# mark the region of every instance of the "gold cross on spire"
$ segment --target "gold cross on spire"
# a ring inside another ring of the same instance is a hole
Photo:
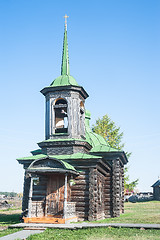
[[[65,26],[67,29],[67,18],[69,18],[69,15],[68,17],[66,13],[64,17],[65,19]]]

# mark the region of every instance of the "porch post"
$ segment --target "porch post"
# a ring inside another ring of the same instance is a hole
[[[32,207],[32,199],[33,185],[33,178],[34,177],[30,176],[30,184],[29,195],[28,208],[28,217],[30,218],[31,217]]]
[[[67,212],[67,179],[68,177],[66,172],[65,176],[65,180],[64,191],[64,210],[63,208],[64,212],[63,210],[64,215],[63,213],[63,218],[66,218]]]

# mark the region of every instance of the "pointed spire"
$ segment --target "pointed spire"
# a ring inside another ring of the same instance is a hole
[[[62,62],[61,69],[61,75],[70,75],[69,62],[68,50],[67,35],[67,20],[68,16],[66,15],[64,16],[65,20],[65,29],[64,33],[63,48]]]

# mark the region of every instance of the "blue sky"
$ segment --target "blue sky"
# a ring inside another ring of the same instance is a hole
[[[70,65],[70,74],[74,76],[78,83],[84,87],[89,94],[85,107],[92,112],[92,125],[98,117],[108,114],[124,133],[125,150],[133,153],[128,163],[129,169],[130,181],[139,178],[138,190],[143,191],[151,191],[150,186],[160,177],[160,158],[159,154],[160,146],[160,96],[159,92],[160,86],[160,0],[120,0],[79,1],[27,0],[0,0],[0,81],[1,85],[0,104],[1,113],[0,124],[0,146],[1,150],[0,161],[0,191],[11,191],[22,192],[23,176],[23,167],[17,163],[16,158],[30,155],[30,151],[37,148],[37,142],[44,140],[44,106],[45,101],[44,97],[39,91],[44,87],[49,85],[60,73],[64,27],[64,14],[69,15],[68,24],[68,38]]]

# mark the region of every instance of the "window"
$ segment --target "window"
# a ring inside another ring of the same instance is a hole
[[[65,100],[66,99],[61,98],[57,99],[54,106],[55,118],[55,133],[67,133],[68,131],[68,123],[67,106],[67,101]]]

